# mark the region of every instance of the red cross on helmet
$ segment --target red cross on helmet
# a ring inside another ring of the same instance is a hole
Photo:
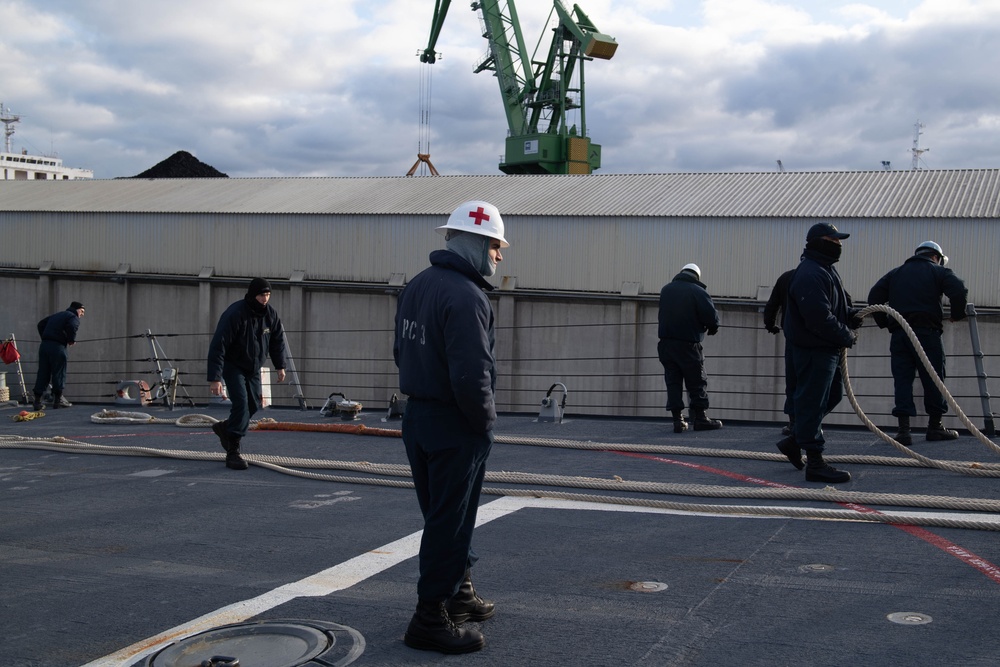
[[[501,247],[510,247],[504,236],[504,224],[499,212],[495,206],[484,201],[474,200],[460,204],[451,214],[446,224],[436,229],[439,233],[446,234],[448,229],[478,234],[497,239],[501,242]]]

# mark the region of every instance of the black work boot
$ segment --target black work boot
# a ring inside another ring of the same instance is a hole
[[[912,443],[912,437],[910,427],[910,417],[907,415],[897,415],[898,429],[894,437],[896,441],[905,446],[910,446]]]
[[[229,468],[235,470],[246,470],[249,466],[245,459],[240,455],[240,438],[229,438],[230,446],[227,452],[225,464]]]
[[[775,443],[778,449],[792,464],[796,469],[801,470],[806,466],[802,459],[801,450],[797,444],[794,435],[790,435]]]
[[[404,635],[404,643],[411,648],[436,651],[448,654],[460,654],[481,650],[485,644],[484,636],[477,630],[456,625],[449,616],[445,601],[435,602],[420,599]]]
[[[926,435],[926,440],[931,441],[941,441],[954,440],[958,439],[959,435],[957,431],[945,428],[942,423],[942,415],[934,415],[930,415]]]
[[[471,572],[467,569],[465,577],[456,594],[446,602],[446,609],[453,622],[457,625],[461,625],[467,621],[480,622],[491,618],[495,612],[495,604],[491,601],[482,599],[475,591],[471,578]]]
[[[228,454],[232,445],[228,434],[226,430],[227,421],[219,421],[212,424],[212,430],[218,437],[223,448]]]
[[[62,392],[53,392],[53,402],[52,409],[57,409],[65,407],[62,400]]]
[[[836,469],[825,462],[821,453],[807,450],[806,481],[832,483],[832,484],[849,482],[851,477],[849,472]]]
[[[37,412],[42,410],[42,395],[35,393],[34,396],[34,400],[32,406],[33,411]]]
[[[721,428],[723,424],[720,420],[708,418],[706,414],[706,408],[692,408],[693,418],[693,427],[695,431],[709,430],[713,430]]]
[[[671,411],[673,419],[673,433],[682,433],[688,429],[688,424],[684,419],[682,409]]]

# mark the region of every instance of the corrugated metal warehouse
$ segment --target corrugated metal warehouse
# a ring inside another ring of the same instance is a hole
[[[76,347],[71,360],[118,367],[102,371],[102,385],[141,370],[130,347],[150,345],[131,337],[148,330],[161,335],[191,334],[196,340],[177,340],[175,357],[190,360],[188,387],[197,400],[206,400],[202,365],[207,339],[221,310],[240,296],[247,278],[260,274],[273,280],[275,305],[284,320],[303,385],[314,386],[313,397],[347,385],[360,400],[383,406],[396,391],[391,349],[395,292],[427,264],[427,254],[444,243],[433,231],[462,200],[485,199],[500,208],[511,244],[495,277],[502,410],[533,411],[550,383],[565,382],[578,412],[663,416],[663,383],[655,353],[656,294],[686,263],[697,263],[723,317],[723,331],[706,342],[713,410],[728,418],[780,420],[780,343],[761,328],[759,310],[778,274],[797,263],[808,227],[821,218],[850,233],[839,268],[848,290],[861,302],[879,276],[905,260],[922,240],[941,242],[979,311],[984,347],[992,347],[1000,305],[997,222],[1000,217],[1000,170],[915,171],[643,174],[636,175],[112,180],[57,182],[5,182],[0,188],[0,273],[5,279],[5,297],[0,308],[0,334],[17,333],[25,357],[34,356],[34,322],[76,298],[89,306],[80,337],[107,344]],[[889,337],[873,327],[855,352],[885,356]],[[969,333],[956,325],[945,332],[948,354],[969,354]],[[873,414],[888,412],[884,396],[874,399]],[[970,415],[979,400],[969,398]]]

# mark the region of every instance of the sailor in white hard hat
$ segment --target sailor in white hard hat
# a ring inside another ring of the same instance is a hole
[[[474,200],[463,203],[450,215],[446,224],[438,227],[437,231],[445,236],[448,250],[456,253],[468,260],[484,277],[490,277],[495,274],[497,263],[503,260],[499,249],[510,247],[504,236],[504,225],[499,212],[493,205],[483,201]],[[492,254],[490,245],[497,245],[493,242],[498,241],[499,245]]]
[[[686,386],[688,394],[688,405],[695,430],[714,430],[722,427],[722,421],[707,417],[706,413],[709,403],[702,345],[705,336],[717,333],[720,324],[719,317],[705,284],[700,281],[701,269],[697,264],[687,263],[673,279],[661,289],[658,316],[658,357],[663,366],[667,395],[666,410],[672,414],[674,433],[684,432],[689,426],[683,417],[684,402],[683,391]]]
[[[934,370],[943,381],[946,376],[946,357],[942,342],[944,314],[941,296],[947,296],[950,304],[950,322],[965,318],[967,291],[963,282],[951,269],[945,268],[948,259],[940,245],[933,241],[924,241],[917,246],[912,256],[878,280],[868,294],[868,304],[887,304],[901,314],[914,332]],[[947,403],[925,368],[907,334],[896,320],[883,313],[875,313],[874,318],[879,327],[888,329],[890,333],[890,366],[894,381],[894,405],[892,413],[898,420],[898,430],[894,437],[901,444],[909,446],[913,443],[909,420],[917,415],[913,392],[914,374],[919,374],[923,390],[923,406],[928,415],[927,441],[956,440],[959,432],[944,427],[942,419],[947,410]]]
[[[495,400],[494,313],[486,293],[494,288],[485,279],[494,275],[507,244],[503,221],[497,208],[485,201],[475,200],[461,203],[437,231],[445,235],[447,249],[430,253],[431,266],[415,276],[399,295],[393,355],[399,370],[399,389],[408,396],[402,423],[402,434],[424,523],[419,557],[418,604],[403,638],[409,647],[451,654],[480,650],[486,642],[479,630],[461,625],[467,621],[481,622],[494,616],[494,603],[479,597],[472,584],[471,570],[478,557],[472,549],[472,539],[496,415]]]

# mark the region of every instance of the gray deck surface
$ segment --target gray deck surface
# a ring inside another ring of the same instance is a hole
[[[388,665],[574,666],[937,665],[1000,665],[1000,536],[996,530],[905,527],[859,521],[732,515],[514,496],[484,495],[474,544],[482,559],[473,572],[477,590],[497,603],[496,617],[480,625],[488,644],[478,653],[454,657],[409,649],[401,639],[415,603],[420,516],[412,489],[304,478],[253,465],[243,473],[224,468],[218,441],[208,428],[161,424],[96,424],[90,418],[102,408],[140,411],[165,420],[196,413],[224,418],[224,406],[177,409],[77,405],[29,422],[11,421],[20,408],[0,408],[0,436],[59,437],[92,444],[206,452],[213,460],[55,452],[39,449],[0,448],[0,667],[142,666],[166,645],[227,624],[287,620],[339,627],[327,664]],[[772,485],[820,489],[785,461],[559,448],[497,442],[488,464],[490,470],[757,489]],[[502,415],[496,433],[504,439],[552,438],[603,443],[675,445],[776,453],[777,425],[728,424],[720,431],[673,434],[667,421],[569,417],[561,424],[539,423],[534,415]],[[244,439],[245,453],[327,460],[406,464],[400,439],[307,431],[253,431]],[[999,499],[1000,481],[932,469],[843,463],[854,477],[842,490]],[[773,506],[844,510],[845,505],[817,500],[714,498],[487,482],[486,486],[640,498],[704,505]],[[828,429],[828,454],[902,456],[867,430]],[[914,449],[940,459],[1000,462],[999,458],[965,433],[957,443],[926,443],[918,434]],[[870,504],[863,508],[1000,522],[1000,514]],[[262,415],[285,423],[342,424],[314,411],[271,409]],[[400,423],[366,411],[355,424],[396,429]],[[311,469],[312,473],[359,478],[362,472]],[[241,667],[264,664],[244,654]]]

